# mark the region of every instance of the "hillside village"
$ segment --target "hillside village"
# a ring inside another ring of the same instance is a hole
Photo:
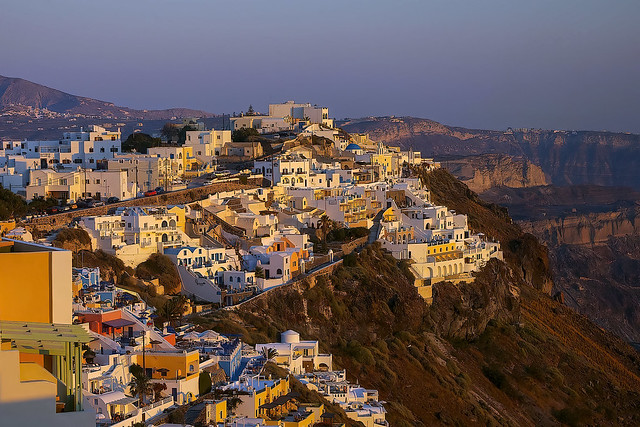
[[[207,129],[197,120],[185,120],[183,145],[169,139],[143,153],[123,151],[120,131],[100,127],[65,133],[56,141],[3,141],[0,150],[0,185],[28,200],[50,200],[49,215],[30,215],[1,222],[0,271],[7,272],[2,282],[0,305],[1,366],[9,367],[14,376],[0,376],[0,390],[11,389],[17,403],[8,407],[8,417],[32,417],[33,424],[117,426],[170,425],[177,420],[188,425],[246,426],[333,426],[359,422],[368,427],[389,425],[377,390],[366,389],[334,363],[319,341],[306,340],[293,330],[280,331],[280,341],[249,344],[233,334],[224,335],[196,324],[193,315],[233,310],[270,292],[332,271],[366,246],[377,243],[410,271],[418,294],[428,304],[433,304],[435,284],[445,281],[465,286],[491,258],[503,259],[500,243],[470,228],[465,214],[431,202],[431,193],[416,173],[439,169],[439,163],[411,150],[406,151],[371,140],[367,134],[349,134],[335,126],[327,108],[291,102],[269,105],[269,114],[249,113],[230,119],[230,129]],[[121,266],[120,278],[106,277],[106,267],[82,265],[87,248]],[[60,223],[88,241],[67,243],[66,249],[56,248],[60,233],[51,225]],[[170,268],[149,278],[136,273],[158,263]],[[322,398],[312,402],[304,399],[309,391]],[[23,290],[7,285],[16,282],[24,283]],[[28,291],[29,301],[18,296]],[[174,276],[177,285],[164,280]]]

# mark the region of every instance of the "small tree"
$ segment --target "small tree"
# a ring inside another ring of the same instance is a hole
[[[199,394],[202,395],[206,394],[210,392],[211,392],[212,386],[211,375],[207,372],[202,371],[204,372],[200,372],[199,377]]]
[[[145,395],[151,394],[153,392],[150,380],[146,375],[143,368],[139,364],[134,364],[129,367],[129,372],[133,375],[129,384],[130,392],[134,397],[138,395],[139,401],[139,408],[144,404],[144,399]]]
[[[232,132],[232,140],[235,142],[243,142],[255,140],[259,136],[259,132],[253,128],[241,128]]]
[[[326,241],[328,232],[331,225],[331,221],[329,217],[325,214],[320,218],[320,224],[319,224],[322,231],[323,241],[326,246]]]
[[[269,347],[263,347],[261,353],[262,357],[264,357],[267,362],[272,361],[278,354],[277,350],[275,348]]]
[[[155,402],[162,400],[162,392],[166,390],[167,390],[167,385],[164,383],[153,383],[152,385],[153,397]]]
[[[255,270],[255,277],[258,278],[263,278],[263,280],[265,276],[263,268],[259,266],[257,266]]]

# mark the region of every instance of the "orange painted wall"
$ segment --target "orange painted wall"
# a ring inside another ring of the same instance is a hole
[[[51,282],[51,269],[50,252],[34,253],[11,252],[2,254],[0,258],[0,320],[34,322],[52,322]]]

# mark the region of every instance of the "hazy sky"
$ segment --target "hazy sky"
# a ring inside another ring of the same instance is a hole
[[[0,7],[0,75],[24,78],[78,95],[92,97],[135,108],[191,107],[218,113],[246,110],[249,104],[264,112],[268,103],[292,99],[326,105],[336,118],[375,115],[409,115],[434,119],[447,124],[481,128],[528,127],[611,130],[640,132],[640,0],[537,0],[341,1],[193,0],[2,0]]]

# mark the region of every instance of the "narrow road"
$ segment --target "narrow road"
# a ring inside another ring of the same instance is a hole
[[[377,239],[379,235],[380,231],[381,224],[380,223],[385,209],[381,209],[376,215],[373,220],[373,224],[370,230],[369,236],[367,244],[370,245],[374,243]]]

